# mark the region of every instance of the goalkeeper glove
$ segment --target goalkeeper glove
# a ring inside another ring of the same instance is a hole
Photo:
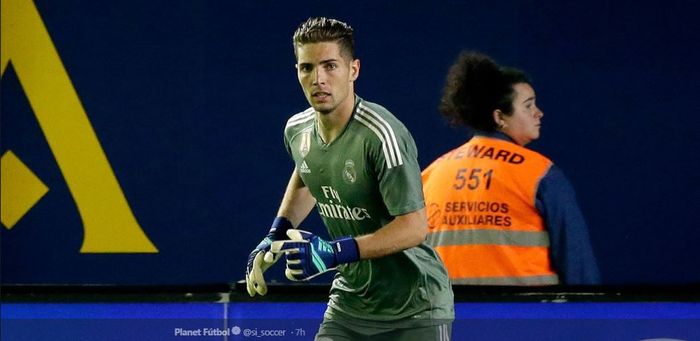
[[[268,234],[256,247],[250,254],[248,260],[246,270],[246,285],[248,294],[252,297],[256,294],[263,295],[267,294],[267,288],[263,274],[265,271],[279,259],[279,255],[275,255],[269,251],[272,243],[279,240],[285,240],[287,231],[294,228],[290,221],[283,217],[277,217],[273,222],[272,226]]]
[[[345,237],[329,242],[309,232],[295,229],[287,231],[287,234],[291,240],[279,241],[272,242],[271,252],[278,254],[284,252],[286,256],[287,268],[285,272],[287,278],[294,281],[303,281],[311,279],[321,274],[334,269],[340,264],[354,262],[360,259],[358,246],[356,240],[351,237]]]

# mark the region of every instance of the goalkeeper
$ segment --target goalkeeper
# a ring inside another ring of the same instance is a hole
[[[311,107],[291,117],[285,128],[284,141],[295,165],[276,218],[269,233],[249,256],[246,277],[248,293],[264,295],[267,290],[262,273],[282,255],[286,260],[286,276],[292,281],[303,281],[337,268],[324,318],[315,340],[385,339],[390,340],[449,340],[454,316],[453,295],[445,268],[433,249],[424,243],[427,227],[416,147],[411,135],[401,122],[382,106],[366,101],[355,94],[354,82],[359,75],[360,61],[354,57],[353,29],[345,23],[328,18],[310,18],[298,27],[293,38],[298,80]],[[333,241],[327,241],[306,231],[295,229],[305,218],[315,205]]]

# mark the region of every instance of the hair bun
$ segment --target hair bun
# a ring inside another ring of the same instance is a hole
[[[517,70],[502,68],[487,55],[471,51],[462,51],[448,73],[439,109],[451,125],[465,125],[479,130],[490,131],[495,130],[495,123],[492,117],[492,112],[497,109],[510,112],[512,84],[523,81],[528,82],[523,73]]]

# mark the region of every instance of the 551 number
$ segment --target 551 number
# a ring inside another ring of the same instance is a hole
[[[465,185],[468,189],[473,190],[477,189],[479,186],[483,184],[482,180],[485,180],[485,189],[489,190],[493,174],[493,169],[489,169],[482,173],[482,169],[478,168],[474,168],[470,170],[466,168],[462,168],[458,169],[453,187],[458,190],[464,189]]]

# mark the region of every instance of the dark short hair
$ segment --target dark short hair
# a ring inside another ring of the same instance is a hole
[[[337,42],[340,47],[340,52],[352,60],[355,56],[354,49],[354,42],[353,29],[348,24],[338,20],[322,17],[312,17],[299,25],[293,36],[294,51],[296,56],[296,48],[307,43],[330,42]]]
[[[453,126],[466,126],[478,130],[490,132],[495,131],[497,127],[492,114],[497,108],[507,115],[512,114],[513,108],[512,104],[515,94],[514,85],[518,83],[530,83],[529,79],[525,73],[517,69],[500,66],[489,57],[480,53],[468,51],[462,51],[448,72],[447,77],[439,107],[440,111],[445,119]]]

